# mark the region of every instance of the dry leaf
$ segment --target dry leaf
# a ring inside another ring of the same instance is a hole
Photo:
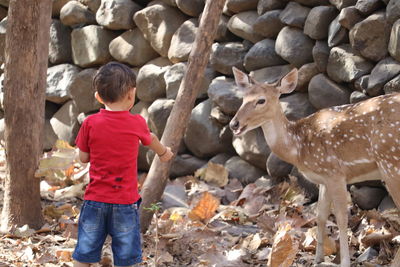
[[[218,199],[211,194],[207,192],[206,192],[204,193],[203,193],[202,197],[196,206],[196,207],[191,210],[189,214],[189,218],[193,220],[197,220],[205,222],[214,216],[217,209],[220,203]]]
[[[61,249],[56,251],[56,257],[61,261],[67,262],[72,261],[72,251],[73,253],[72,249]]]
[[[207,167],[197,170],[195,174],[196,176],[210,184],[214,184],[220,187],[223,187],[228,184],[228,174],[229,174],[227,170],[223,165],[211,162],[208,162]]]
[[[298,243],[293,241],[290,234],[291,226],[287,224],[281,227],[275,235],[274,242],[272,246],[272,250],[269,258],[268,265],[270,267],[287,267],[291,266],[295,258],[296,254],[298,250]]]
[[[305,238],[302,244],[305,250],[310,251],[316,251],[317,241],[317,227],[313,227],[308,229],[308,230],[305,234]],[[326,235],[325,234],[324,243],[324,254],[328,256],[336,253],[337,252],[336,243],[334,239]]]

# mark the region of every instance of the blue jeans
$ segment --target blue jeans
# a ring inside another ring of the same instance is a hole
[[[132,204],[114,204],[85,200],[82,206],[78,224],[78,241],[73,256],[74,259],[83,263],[95,263],[100,261],[103,244],[108,234],[112,237],[112,248],[114,261],[114,265],[119,266],[127,266],[142,262],[142,256],[140,236],[140,229],[138,211],[138,203]]]

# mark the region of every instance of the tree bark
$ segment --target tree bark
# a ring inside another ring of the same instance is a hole
[[[172,151],[176,154],[185,131],[197,96],[200,88],[202,78],[209,59],[210,51],[211,46],[214,40],[225,0],[207,0],[201,19],[200,24],[191,53],[188,60],[188,67],[178,93],[175,103],[168,120],[161,141],[164,144],[171,147]],[[158,157],[155,157],[151,166],[146,180],[142,189],[142,194],[143,202],[140,209],[140,222],[142,232],[146,232],[153,216],[153,212],[145,209],[150,207],[152,203],[157,203],[161,198],[167,182],[172,161],[165,163],[161,163]]]
[[[5,190],[1,222],[1,232],[11,231],[16,227],[27,224],[32,228],[40,228],[43,224],[43,219],[41,207],[39,180],[34,177],[42,151],[42,140],[44,125],[45,94],[48,56],[49,34],[52,0],[11,0],[9,6],[5,53],[4,105],[5,115],[5,134],[7,173],[5,183]]]

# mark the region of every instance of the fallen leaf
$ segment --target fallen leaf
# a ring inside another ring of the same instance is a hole
[[[299,244],[296,242],[294,242],[290,234],[291,227],[288,223],[279,228],[274,238],[274,240],[268,263],[268,267],[287,267],[291,266],[295,258],[298,248]]]
[[[198,203],[195,208],[192,209],[188,215],[190,219],[204,222],[214,216],[217,209],[220,203],[218,199],[211,194],[207,192],[206,192],[204,193],[203,193],[202,197]]]
[[[67,262],[72,261],[72,257],[73,249],[58,249],[60,250],[56,250],[56,257],[61,261]]]
[[[196,171],[195,175],[201,179],[211,184],[214,184],[220,187],[223,187],[228,184],[228,174],[229,174],[227,170],[223,165],[211,162],[208,162],[207,166]]]

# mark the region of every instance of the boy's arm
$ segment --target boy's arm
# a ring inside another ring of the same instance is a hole
[[[168,161],[172,158],[173,154],[170,148],[161,144],[157,136],[152,133],[151,134],[151,142],[149,146],[148,147],[152,150],[159,156],[161,161],[164,162]]]
[[[82,163],[87,163],[91,160],[90,159],[89,153],[85,152],[84,152],[79,149],[79,158]]]

